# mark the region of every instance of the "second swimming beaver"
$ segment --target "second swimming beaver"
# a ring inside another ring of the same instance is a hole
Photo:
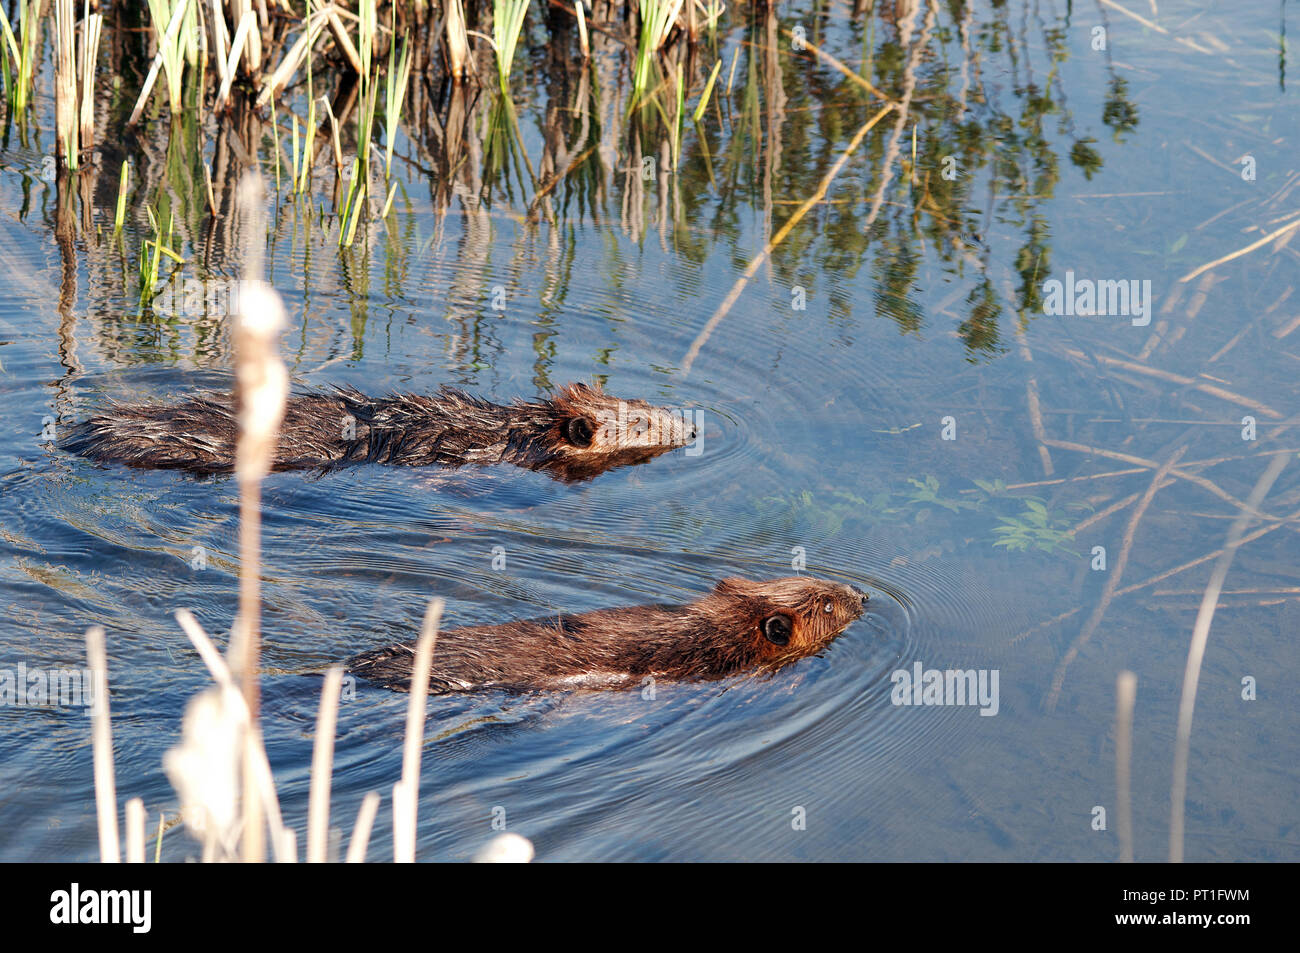
[[[794,577],[758,582],[733,577],[720,582],[712,592],[687,605],[651,605],[604,609],[577,615],[556,615],[495,625],[458,628],[439,633],[433,655],[430,692],[436,694],[491,687],[516,690],[608,687],[645,677],[712,680],[743,673],[771,672],[824,649],[862,614],[867,595],[851,586],[807,577]],[[395,690],[409,691],[415,650],[414,642],[371,650],[347,661],[349,672]]]
[[[622,400],[604,393],[600,387],[573,383],[546,399],[495,404],[445,386],[434,397],[401,394],[375,399],[349,388],[291,397],[287,403],[274,470],[303,470],[366,462],[413,466],[452,467],[506,463],[541,472],[566,483],[585,480],[616,467],[644,462],[695,439],[695,430],[683,416],[640,400]],[[73,427],[60,443],[63,448],[95,460],[151,469],[178,469],[202,475],[232,471],[239,426],[233,399],[194,399],[178,404],[118,405]]]

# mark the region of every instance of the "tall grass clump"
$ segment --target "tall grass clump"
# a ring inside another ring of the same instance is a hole
[[[681,10],[684,0],[640,0],[640,34],[634,69],[633,96],[638,98],[647,87],[654,56],[663,46]]]
[[[494,13],[493,30],[499,77],[502,92],[508,94],[508,82],[519,37],[529,5],[530,0],[494,0]]]
[[[372,71],[373,41],[377,29],[375,0],[361,0],[359,7],[360,18],[358,27],[359,55],[361,65],[357,114],[357,153],[352,165],[348,194],[343,204],[339,240],[340,246],[350,246],[353,242],[361,210],[369,192],[370,170],[370,154],[377,100],[377,76]]]
[[[6,89],[8,99],[14,112],[21,116],[29,103],[35,64],[38,35],[38,17],[41,0],[19,0],[18,6],[19,20],[19,30],[16,38],[4,9],[0,5],[0,28],[4,35],[4,54]]]
[[[194,66],[197,61],[196,0],[148,0],[152,28],[159,47],[129,122],[133,124],[137,121],[151,92],[159,70],[163,70],[167,81],[170,109],[173,115],[183,112],[183,78],[186,65]]]
[[[390,45],[385,104],[386,108],[386,149],[385,176],[391,176],[391,167],[397,129],[400,123],[401,109],[408,84],[411,62],[411,52],[409,38],[403,37],[400,60],[395,59],[396,49],[396,40]]]

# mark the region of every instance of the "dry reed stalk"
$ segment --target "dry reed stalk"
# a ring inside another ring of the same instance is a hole
[[[80,74],[79,137],[79,147],[83,152],[94,148],[94,90],[95,70],[102,29],[103,15],[89,12],[89,0],[85,0],[81,38],[81,46],[78,57],[78,67]]]
[[[145,820],[146,816],[143,800],[138,797],[127,800],[125,807],[126,862],[143,864],[145,860]]]
[[[120,858],[110,714],[109,710],[105,631],[101,626],[93,626],[86,631],[88,663],[92,674],[92,704],[91,708],[93,751],[93,768],[101,859],[102,863],[119,863]]]
[[[1113,569],[1108,575],[1100,600],[1078,635],[1070,645],[1058,666],[1044,702],[1045,709],[1050,712],[1055,710],[1068,668],[1095,632],[1115,596],[1132,548],[1136,532],[1141,520],[1154,497],[1187,449],[1186,444],[1174,452],[1156,471],[1151,482],[1131,515],[1123,536],[1121,549]]]
[[[752,261],[735,283],[722,303],[693,342],[683,360],[682,379],[688,376],[692,366],[700,351],[713,332],[733,306],[748,283],[768,259],[773,251],[788,235],[809,210],[818,204],[825,195],[830,185],[869,131],[895,107],[888,104],[862,126],[822,179],[813,195],[798,208]]]
[[[430,603],[425,615],[420,636],[416,646],[407,711],[402,778],[393,787],[394,861],[400,863],[413,863],[415,859],[415,840],[417,820],[420,762],[425,716],[428,703],[428,687],[432,659],[438,627],[444,605],[443,599],[435,598]]]
[[[235,477],[239,486],[241,563],[239,605],[240,652],[236,659],[250,722],[245,760],[245,808],[248,819],[244,829],[244,860],[259,863],[264,853],[259,797],[254,783],[258,750],[255,746],[259,707],[258,675],[260,660],[260,483],[273,466],[288,390],[288,374],[278,354],[277,337],[287,322],[282,302],[272,288],[259,279],[246,277],[241,284],[234,334],[239,435],[236,446]],[[262,217],[263,186],[259,175],[250,173],[240,182],[238,200],[247,251],[246,274],[260,278],[265,226]]]
[[[217,52],[218,71],[221,81],[218,93],[213,106],[213,111],[220,111],[225,105],[229,98],[239,62],[255,26],[255,17],[252,11],[247,11],[239,23],[228,53],[223,60],[221,51]],[[220,28],[224,36],[224,23]]]
[[[462,0],[446,0],[445,30],[450,74],[456,83],[462,82],[466,76],[466,64],[469,60],[468,39]]]
[[[355,73],[360,76],[363,70],[362,60],[345,27],[336,9],[327,7],[325,11],[328,19],[328,24],[338,47],[344,54]]]
[[[322,863],[326,861],[326,853],[330,804],[330,786],[332,771],[335,732],[343,672],[339,665],[329,669],[325,676],[317,718],[309,796],[306,862],[311,863]]]
[[[1191,731],[1200,672],[1218,599],[1238,548],[1243,544],[1246,527],[1252,518],[1246,511],[1239,515],[1230,528],[1225,545],[1207,583],[1194,625],[1185,668],[1176,731],[1172,788],[1169,857],[1171,863],[1182,863],[1184,855],[1185,802]],[[1275,456],[1257,482],[1247,500],[1250,510],[1257,509],[1289,461],[1290,456]]]
[[[371,791],[366,794],[359,809],[346,857],[346,863],[363,863],[365,859],[369,837],[381,798],[377,792]]]
[[[253,823],[258,825],[257,841],[261,841],[261,818],[265,816],[270,827],[272,847],[278,862],[293,860],[294,843],[292,838],[286,836],[272,775],[258,726],[252,718],[234,672],[190,612],[183,609],[176,611],[175,617],[200,656],[217,686],[218,698],[222,705],[229,706],[226,715],[235,718],[242,727],[243,735],[242,749],[238,759],[242,766],[243,806],[242,826],[245,834],[245,853],[248,846],[247,836]],[[215,859],[215,827],[209,823],[206,834],[205,857]],[[232,637],[230,651],[233,656],[239,653],[236,640]]]
[[[55,0],[55,18],[56,50],[55,66],[56,152],[64,168],[75,170],[78,165],[79,150],[78,137],[79,123],[77,103],[77,77],[75,47],[75,19],[72,0]]]
[[[1120,862],[1130,863],[1134,860],[1132,822],[1131,782],[1132,730],[1137,681],[1135,673],[1126,670],[1118,673],[1116,689],[1116,740],[1117,836],[1120,842]]]
[[[248,55],[244,60],[248,77],[255,77],[260,73],[262,62],[262,38],[260,30],[251,29],[248,41]],[[250,0],[229,0],[228,5],[233,23],[242,23],[245,17],[253,12]],[[257,16],[262,30],[268,27],[268,18],[264,0],[258,0]]]
[[[264,83],[257,100],[258,107],[264,105],[284,88],[307,56],[327,22],[328,16],[326,12],[317,10],[308,18],[307,25],[287,52],[274,72]],[[256,36],[255,30],[252,35]]]
[[[583,0],[574,0],[574,8],[578,26],[580,47],[581,53],[584,60],[590,60],[590,47],[585,14]]]
[[[337,175],[341,176],[343,172],[343,157],[339,135],[339,125],[333,112],[328,97],[322,97],[322,99],[331,128],[333,151]]]

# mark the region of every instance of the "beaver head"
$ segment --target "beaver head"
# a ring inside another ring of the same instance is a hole
[[[805,657],[821,652],[853,622],[862,616],[868,595],[849,585],[808,577],[789,577],[763,581],[729,578],[722,580],[709,595],[694,604],[694,608],[703,614],[716,626],[724,619],[725,638],[735,648],[737,667],[770,672]]]
[[[645,462],[672,449],[685,446],[696,438],[696,428],[682,414],[635,399],[627,400],[608,395],[598,386],[572,382],[550,398],[530,406],[534,411],[522,458],[515,462],[567,482],[582,481],[617,467]]]

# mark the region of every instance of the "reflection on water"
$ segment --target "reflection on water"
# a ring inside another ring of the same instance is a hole
[[[695,596],[725,576],[819,575],[867,588],[871,607],[828,651],[769,678],[590,695],[476,695],[431,704],[421,808],[420,857],[463,860],[489,839],[497,809],[549,859],[1114,859],[1115,834],[1092,829],[1093,807],[1114,805],[1114,676],[1138,672],[1133,786],[1137,858],[1165,856],[1173,730],[1190,632],[1209,570],[1271,456],[1296,453],[1295,147],[1275,12],[1160,9],[1160,33],[1105,7],[902,3],[736,5],[701,43],[670,45],[645,101],[630,104],[631,72],[614,9],[595,4],[591,62],[580,60],[570,20],[549,16],[521,41],[514,95],[443,82],[437,45],[417,43],[407,116],[397,143],[390,214],[385,182],[352,245],[341,244],[336,208],[348,185],[336,172],[326,123],[305,195],[288,185],[289,120],[238,101],[220,123],[198,109],[99,139],[102,163],[73,180],[41,178],[52,110],[43,81],[24,122],[7,111],[0,160],[0,379],[8,409],[0,434],[0,669],[81,667],[85,625],[108,628],[119,789],[157,813],[177,808],[160,766],[187,699],[208,681],[170,614],[188,606],[211,633],[227,632],[237,604],[237,495],[231,482],[97,467],[51,449],[47,436],[112,400],[163,400],[226,386],[231,346],[219,289],[242,274],[247,235],[233,214],[235,183],[253,161],[279,186],[268,208],[267,264],[292,316],[282,349],[299,386],[430,393],[448,383],[500,400],[581,380],[700,416],[703,454],[675,453],[571,487],[525,471],[440,472],[373,467],[271,477],[264,488],[264,725],[287,821],[302,828],[321,669],[366,648],[411,637],[430,595],[445,596],[452,626]],[[1295,859],[1297,714],[1282,688],[1295,679],[1297,469],[1291,464],[1261,503],[1220,598],[1198,694],[1187,812],[1188,859]],[[87,719],[77,708],[0,705],[0,858],[88,859],[96,854]],[[399,777],[405,698],[357,682],[340,711],[333,822],[348,829],[363,795]],[[892,704],[892,674],[921,668],[999,671],[1000,709]],[[97,114],[120,129],[148,64],[138,43],[104,49],[122,88],[98,86]],[[186,262],[164,268],[163,287],[142,286],[136,270],[152,214]],[[1116,283],[1150,281],[1149,325],[1134,321]],[[1093,299],[1050,308],[1051,282],[1094,281]],[[112,235],[119,169],[130,160],[127,226]],[[162,846],[172,861],[199,853],[178,830]],[[347,155],[354,96],[334,102]],[[371,857],[390,849],[387,805],[376,825]],[[308,112],[302,86],[287,98],[301,126]],[[693,113],[716,63],[715,90],[699,118]],[[204,294],[164,293],[192,280]]]

